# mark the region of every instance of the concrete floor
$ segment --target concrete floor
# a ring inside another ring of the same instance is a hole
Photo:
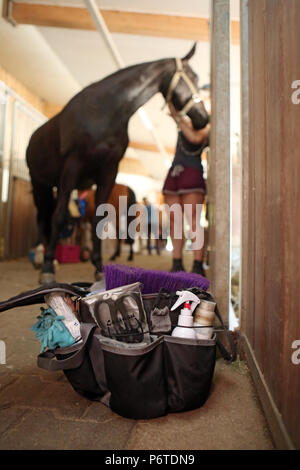
[[[256,449],[273,449],[273,444],[245,363],[238,361],[228,367],[220,358],[217,362],[212,391],[206,403],[202,408],[188,412],[175,414],[151,420],[131,420],[120,417],[101,404],[88,401],[75,393],[61,372],[48,372],[38,368],[36,364],[36,357],[41,347],[30,329],[39,313],[39,305],[11,310],[0,314],[0,339],[6,342],[6,365],[0,364],[0,449],[81,449],[130,450],[143,449],[147,450]],[[0,262],[0,301],[21,292],[36,287],[38,274],[27,260]],[[57,274],[57,282],[93,281],[93,269],[89,263],[72,265],[60,265]],[[171,261],[170,254],[165,253],[161,257],[137,255],[135,259],[135,265],[157,269],[169,269]],[[187,255],[185,267],[190,268],[192,261]],[[122,256],[120,262],[126,262],[126,257]]]

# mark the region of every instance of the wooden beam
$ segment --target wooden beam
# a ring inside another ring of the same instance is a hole
[[[209,18],[190,17],[162,14],[154,14],[112,10],[100,10],[110,32],[150,36],[165,37],[195,40],[205,42],[209,42],[210,38],[209,29]],[[89,30],[95,30],[95,26],[86,8],[67,7],[24,3],[17,3],[9,2],[9,8],[3,8],[3,17],[10,22],[14,22],[18,24],[29,24],[37,26],[45,26]],[[231,39],[234,44],[239,43],[239,21],[232,21],[232,35]]]
[[[120,161],[119,166],[119,172],[121,173],[134,174],[142,176],[149,177],[149,173],[139,159],[135,158],[131,158],[125,157]]]

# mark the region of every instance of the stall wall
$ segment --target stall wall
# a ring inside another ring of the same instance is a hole
[[[243,237],[243,273],[242,300],[242,325],[243,343],[266,413],[277,447],[300,447],[300,318],[299,259],[300,228],[299,207],[300,156],[299,151],[300,105],[295,102],[295,81],[300,79],[300,0],[248,0],[249,23],[249,141],[244,143],[243,164],[248,170],[248,178],[244,180],[243,212],[248,213],[248,228]]]
[[[36,215],[28,169],[25,160],[26,149],[30,137],[36,128],[46,121],[46,116],[41,113],[44,109],[44,102],[12,76],[0,67],[0,180],[0,258],[13,258],[21,256],[27,256],[29,249],[37,243]]]

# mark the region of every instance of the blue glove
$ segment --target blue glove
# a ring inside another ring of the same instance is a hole
[[[41,315],[37,316],[38,320],[31,328],[35,333],[36,338],[41,342],[41,352],[43,352],[46,348],[50,349],[54,349],[58,347],[62,347],[61,348],[69,346],[75,343],[75,340],[63,322],[65,316],[57,316],[53,309],[49,307],[46,309],[41,306]]]

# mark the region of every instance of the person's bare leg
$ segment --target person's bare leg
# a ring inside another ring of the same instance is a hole
[[[172,270],[183,270],[182,259],[183,243],[184,245],[183,233],[181,238],[174,238],[177,231],[178,227],[175,226],[176,220],[173,212],[170,212],[170,235],[172,240],[173,248],[173,265]],[[164,200],[165,202],[170,208],[173,204],[177,204],[181,205],[181,197],[176,195],[164,195]]]
[[[184,209],[184,206],[189,204],[191,206],[191,210],[185,212],[191,229],[194,234],[198,233],[203,229],[203,243],[204,241],[204,229],[201,228],[200,222],[200,218],[201,210],[198,209],[197,213],[197,206],[203,205],[204,201],[204,197],[203,193],[199,192],[194,192],[181,195],[182,205]],[[194,250],[194,258],[193,271],[198,273],[204,275],[204,272],[202,264],[203,259],[204,247]],[[195,241],[195,236],[192,240],[193,244]]]

